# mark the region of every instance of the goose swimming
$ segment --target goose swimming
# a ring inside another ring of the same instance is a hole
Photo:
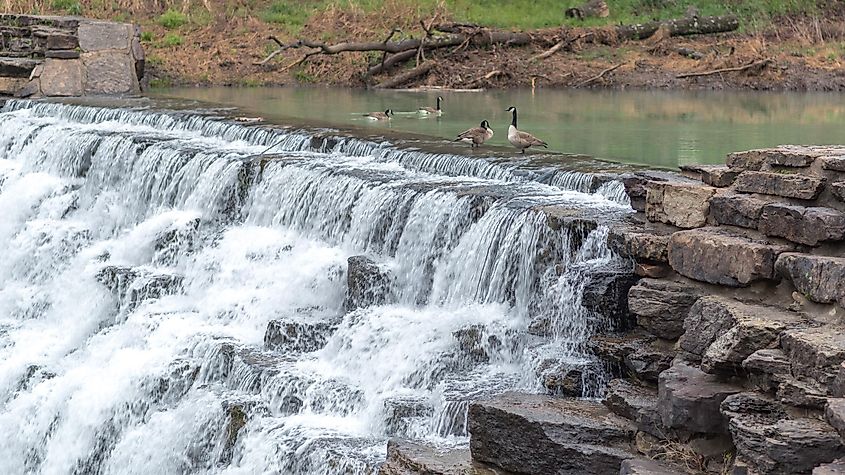
[[[494,134],[493,130],[489,128],[489,123],[487,120],[483,120],[480,124],[480,126],[469,129],[459,134],[455,140],[456,141],[461,141],[466,143],[470,143],[472,148],[478,147],[486,141],[490,139]]]
[[[392,109],[388,109],[383,112],[373,112],[363,115],[371,120],[389,120],[394,114]]]
[[[424,115],[435,115],[439,116],[442,115],[441,103],[444,99],[440,96],[437,96],[436,101],[436,108],[428,107],[421,107],[418,109],[418,113]]]
[[[517,109],[512,106],[505,110],[508,112],[512,112],[512,121],[510,126],[509,126],[507,139],[510,143],[524,154],[526,149],[535,146],[539,146],[547,148],[548,144],[529,133],[517,129]]]

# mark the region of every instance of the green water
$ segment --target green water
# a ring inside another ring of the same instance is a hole
[[[152,96],[187,99],[238,107],[243,113],[260,116],[272,122],[294,124],[303,120],[341,127],[366,127],[374,131],[385,129],[451,139],[458,133],[487,118],[496,134],[489,144],[505,145],[510,116],[505,110],[510,104],[518,107],[520,129],[528,131],[548,142],[551,150],[623,162],[673,168],[681,164],[704,163],[723,163],[728,152],[787,144],[845,144],[845,94],[644,92],[640,91],[607,92],[544,90],[519,90],[476,92],[439,92],[444,98],[442,118],[422,118],[414,112],[420,106],[433,106],[438,92],[377,91],[313,88],[182,88],[155,90]],[[387,123],[365,120],[360,114],[388,109],[396,111],[396,117]]]

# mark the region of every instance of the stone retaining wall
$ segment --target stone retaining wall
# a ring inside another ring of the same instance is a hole
[[[121,23],[98,21],[75,17],[60,17],[1,14],[0,19],[0,95],[12,95],[20,97],[47,96],[118,95],[136,94],[140,92],[144,73],[144,54],[140,40],[140,30],[134,25]]]
[[[604,299],[591,309],[621,322],[615,327],[631,329],[622,333],[594,335],[591,346],[606,361],[614,374],[602,403],[548,395],[506,394],[475,402],[469,408],[470,451],[453,451],[433,461],[415,459],[411,449],[395,443],[382,473],[666,474],[727,473],[735,475],[764,474],[845,474],[845,172],[845,147],[783,147],[729,154],[726,166],[689,166],[679,174],[644,172],[626,176],[624,182],[638,213],[610,232],[610,247],[631,260],[631,272],[617,274],[615,284],[609,285],[607,276],[587,285],[585,296],[594,286]]]

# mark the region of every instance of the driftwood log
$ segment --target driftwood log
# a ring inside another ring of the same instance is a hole
[[[659,30],[663,27],[669,36],[685,36],[689,35],[723,33],[736,30],[739,26],[738,18],[732,14],[724,16],[696,17],[649,22],[631,25],[620,25],[615,28],[617,38],[621,40],[641,40],[649,38]]]

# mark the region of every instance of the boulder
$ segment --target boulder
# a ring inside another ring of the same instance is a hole
[[[728,167],[737,169],[748,170],[759,170],[766,166],[770,167],[774,166],[785,167],[808,167],[823,153],[819,150],[803,146],[784,145],[775,148],[761,149],[732,153],[728,155],[727,162]]]
[[[710,217],[716,224],[737,226],[752,229],[757,229],[758,222],[763,208],[769,201],[742,194],[718,194],[711,198],[710,205]]]
[[[637,384],[625,379],[613,379],[608,384],[603,404],[615,414],[635,422],[638,430],[645,432],[661,439],[665,435],[661,428],[660,415],[657,408],[658,397],[657,390]]]
[[[650,221],[661,222],[683,228],[694,228],[704,226],[709,210],[709,200],[715,193],[715,188],[706,185],[669,182],[652,182],[647,185],[646,208],[646,216]]]
[[[132,25],[128,24],[110,22],[90,21],[85,21],[80,23],[78,29],[79,45],[83,52],[94,52],[106,50],[119,50],[128,52],[130,47],[130,42],[134,32]]]
[[[776,267],[778,274],[788,279],[802,295],[814,302],[821,303],[829,303],[838,302],[841,306],[845,306],[845,257],[832,257],[793,253],[784,253],[778,257]]]
[[[778,254],[791,250],[791,246],[776,244],[763,239],[756,239],[747,235],[717,228],[702,228],[694,230],[682,231],[673,234],[669,241],[668,256],[671,267],[681,275],[700,281],[734,287],[745,286],[756,281],[775,278],[774,265]]]
[[[79,96],[83,94],[83,66],[81,60],[77,59],[73,60],[66,60],[49,58],[45,60],[44,67],[41,77],[41,91],[46,96]]]
[[[627,373],[639,380],[656,383],[661,372],[669,368],[675,355],[673,344],[665,340],[661,340],[651,335],[638,332],[632,332],[623,336],[605,335],[596,335],[592,337],[589,344],[590,348],[597,356],[605,361],[618,365]]]
[[[583,393],[586,368],[582,365],[578,365],[562,362],[556,359],[547,359],[542,362],[535,372],[545,388],[552,394],[573,397],[581,397]]]
[[[786,238],[791,241],[816,247],[821,241],[840,240],[845,238],[845,214],[830,208],[820,207],[806,207],[776,203],[771,203],[763,206],[759,219],[759,231],[769,236]]]
[[[479,324],[475,324],[456,330],[452,334],[456,341],[458,350],[462,357],[474,362],[485,362],[489,361],[491,351],[500,348],[502,343],[500,339],[495,335],[488,334],[484,325]]]
[[[637,323],[656,336],[666,339],[676,339],[683,333],[683,323],[687,316],[689,309],[701,295],[700,291],[694,287],[675,282],[651,279],[641,279],[636,286],[631,287],[628,293],[628,307],[631,313],[636,316]]]
[[[363,307],[383,304],[387,300],[391,277],[385,272],[372,260],[364,256],[353,256],[348,258],[347,285],[347,292],[345,302],[345,308],[350,311]]]
[[[824,188],[825,178],[793,174],[786,174],[766,172],[745,171],[738,176],[734,184],[734,190],[745,193],[756,193],[808,200],[816,199]]]
[[[754,472],[762,474],[800,474],[807,473],[820,464],[830,462],[840,456],[845,448],[834,429],[824,422],[814,418],[791,418],[782,405],[771,399],[755,393],[740,393],[726,398],[721,407],[722,414],[729,420],[729,428],[737,449],[737,455],[745,461]]]
[[[842,458],[827,464],[823,464],[817,467],[813,470],[812,475],[845,475],[845,458]]]
[[[835,381],[840,372],[840,366],[845,360],[845,330],[838,328],[809,328],[805,329],[791,329],[784,332],[781,337],[781,346],[791,363],[792,374],[799,375],[804,379],[814,381],[821,385],[823,390],[830,391],[834,388]]]
[[[501,472],[472,459],[469,450],[452,448],[442,449],[402,439],[390,439],[387,446],[387,460],[379,467],[378,475],[414,475],[418,474],[433,475],[505,475]]]
[[[82,59],[87,71],[87,80],[85,84],[85,93],[96,95],[114,95],[136,93],[140,91],[134,71],[134,65],[129,55],[125,53],[107,51],[95,53],[82,53]]]
[[[749,381],[757,388],[762,391],[767,392],[776,390],[780,383],[789,377],[791,369],[789,360],[786,354],[779,348],[757,350],[742,362],[742,367],[748,375]]]
[[[694,433],[704,433],[721,434],[727,432],[727,422],[720,412],[720,405],[728,396],[741,392],[741,387],[721,381],[715,376],[707,374],[698,369],[681,362],[677,362],[671,368],[661,373],[658,386],[658,406],[663,426],[673,429],[680,429]]]
[[[267,327],[264,338],[265,348],[273,350],[291,352],[311,352],[319,350],[325,346],[334,328],[330,324],[322,322],[308,323],[291,321],[271,320]]]
[[[845,181],[838,182],[832,183],[829,186],[829,190],[834,197],[840,201],[845,201]]]
[[[623,461],[618,475],[677,475],[682,472],[677,468],[656,460],[648,459],[638,458]]]
[[[488,400],[478,401],[470,405],[468,416],[471,454],[474,459],[506,470],[524,474],[554,474],[603,475],[617,472],[624,460],[633,458],[631,443],[636,430],[632,423],[612,413],[600,403],[584,400],[575,400],[528,394],[506,393]]]
[[[582,306],[595,312],[604,317],[609,324],[609,328],[614,331],[621,331],[633,327],[636,323],[630,318],[628,308],[628,291],[640,278],[628,271],[598,271],[591,276],[582,293]]]

